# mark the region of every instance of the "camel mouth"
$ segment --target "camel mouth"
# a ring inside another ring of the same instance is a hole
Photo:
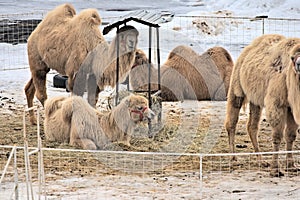
[[[136,46],[128,46],[128,50],[130,51],[134,51],[135,47]]]

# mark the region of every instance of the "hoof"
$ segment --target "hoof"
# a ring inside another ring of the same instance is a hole
[[[293,166],[292,167],[288,167],[284,170],[287,172],[300,172],[300,168]]]
[[[37,125],[37,119],[34,117],[30,117],[30,121],[31,125]]]

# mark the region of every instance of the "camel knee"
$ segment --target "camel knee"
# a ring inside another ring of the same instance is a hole
[[[280,143],[281,145],[282,137],[283,137],[281,133],[274,133],[273,136],[273,150],[275,151],[279,151]]]
[[[78,138],[79,139],[74,139],[70,140],[70,145],[81,148],[87,150],[97,150],[97,147],[93,141],[88,139],[84,139]]]

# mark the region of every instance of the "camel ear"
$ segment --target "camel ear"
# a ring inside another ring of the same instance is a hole
[[[127,100],[126,98],[124,102],[127,107],[130,107],[130,98],[127,98]]]

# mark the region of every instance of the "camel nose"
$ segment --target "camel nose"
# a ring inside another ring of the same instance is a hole
[[[134,47],[134,41],[133,40],[129,40],[129,45],[132,50]]]

